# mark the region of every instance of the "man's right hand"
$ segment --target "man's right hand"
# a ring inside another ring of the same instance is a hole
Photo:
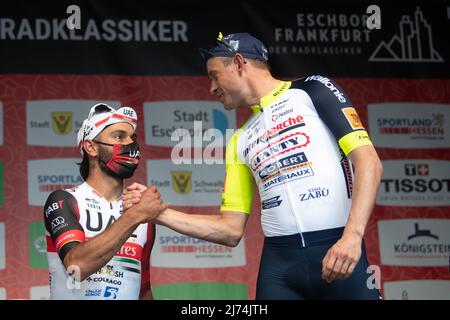
[[[130,208],[135,204],[139,203],[141,199],[142,195],[142,191],[143,193],[147,188],[146,186],[135,182],[130,185],[130,186],[126,187],[123,193],[123,206],[124,211],[128,210]]]
[[[135,204],[133,204],[131,208],[125,212],[125,214],[132,215],[136,217],[140,223],[151,222],[155,218],[163,211],[167,209],[168,205],[162,202],[160,193],[157,191],[156,187],[152,185],[139,194],[141,194],[139,202]]]

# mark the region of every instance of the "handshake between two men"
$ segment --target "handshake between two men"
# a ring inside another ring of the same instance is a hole
[[[127,187],[126,187],[123,193],[123,209],[127,214],[132,215],[141,223],[146,223],[151,222],[161,214],[165,210],[168,208],[168,204],[163,202],[161,195],[157,189],[156,186],[152,185],[148,187],[138,183],[134,183]],[[132,206],[134,210],[127,210],[131,208]]]

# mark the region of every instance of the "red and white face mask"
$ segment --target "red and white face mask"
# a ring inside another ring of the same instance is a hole
[[[138,166],[140,158],[140,151],[138,142],[136,141],[126,145],[120,144],[113,144],[105,143],[94,140],[92,141],[103,145],[112,146],[114,150],[110,159],[99,159],[113,175],[119,178],[124,179],[131,177]]]

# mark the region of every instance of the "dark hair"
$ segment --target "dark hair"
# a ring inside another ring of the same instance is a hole
[[[81,162],[80,163],[76,163],[81,167],[79,169],[81,177],[82,177],[85,182],[89,174],[89,160],[87,155],[85,151],[83,153],[83,158]]]

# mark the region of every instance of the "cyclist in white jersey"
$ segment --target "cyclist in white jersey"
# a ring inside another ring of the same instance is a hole
[[[51,299],[151,299],[149,264],[150,254],[154,239],[154,225],[149,222],[166,206],[161,203],[159,194],[153,186],[144,194],[146,205],[140,204],[123,213],[122,201],[123,179],[131,177],[139,162],[139,148],[135,134],[137,123],[137,116],[133,108],[125,107],[116,110],[105,104],[98,104],[92,107],[88,117],[83,123],[78,134],[78,145],[83,159],[80,165],[80,173],[85,182],[71,189],[54,191],[49,196],[44,207]]]
[[[232,246],[237,245],[242,236],[252,205],[254,185],[258,187],[261,203],[261,221],[265,239],[256,293],[256,299],[379,299],[379,291],[367,288],[367,265],[363,237],[373,206],[382,171],[381,162],[348,96],[335,82],[325,77],[315,75],[292,81],[278,81],[269,72],[267,49],[260,41],[247,33],[237,33],[223,37],[220,33],[215,48],[199,50],[207,63],[208,74],[211,80],[211,93],[219,99],[228,111],[241,107],[250,107],[254,114],[233,136],[228,143],[226,153],[226,176],[220,215],[188,215],[172,209],[165,210],[155,221],[182,233],[199,238]],[[134,184],[125,192],[125,200],[137,203],[144,187]],[[352,163],[356,171],[353,175]]]

